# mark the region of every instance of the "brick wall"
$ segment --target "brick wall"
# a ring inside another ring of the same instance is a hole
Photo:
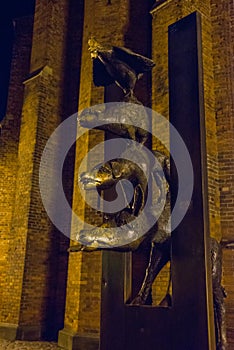
[[[78,101],[80,58],[80,48],[82,16],[80,14],[81,2],[67,1],[54,2],[38,1],[36,7],[31,65],[31,71],[45,66],[40,74],[26,83],[27,89],[24,106],[25,130],[21,129],[22,144],[25,139],[28,143],[28,137],[24,134],[29,131],[30,123],[25,122],[35,114],[37,119],[36,132],[34,142],[33,159],[29,160],[34,164],[32,176],[30,198],[30,209],[28,213],[28,223],[27,252],[25,262],[25,268],[21,312],[21,324],[41,324],[42,332],[45,327],[46,336],[55,338],[58,330],[63,327],[67,265],[67,257],[68,239],[63,236],[53,227],[44,210],[41,202],[38,185],[38,173],[41,154],[48,138],[59,123],[72,113],[76,112]],[[70,152],[64,170],[65,189],[71,204],[73,180],[73,174],[74,152]],[[55,197],[54,207],[59,205]],[[38,99],[38,108],[33,107]],[[25,151],[24,145],[22,145],[22,155]],[[73,32],[73,38],[68,30]],[[36,277],[34,271],[38,271]]]
[[[197,10],[202,14],[202,35],[203,57],[204,85],[204,91],[206,131],[207,152],[209,200],[209,209],[210,227],[211,235],[220,238],[220,215],[219,210],[220,206],[219,195],[218,172],[217,144],[216,135],[216,128],[214,104],[214,82],[213,63],[211,30],[210,7],[209,1],[184,1],[180,2],[176,1],[172,2],[166,1],[156,6],[152,12],[153,20],[152,56],[157,64],[153,71],[152,86],[152,108],[167,118],[169,118],[168,72],[168,26],[180,19]],[[160,299],[165,292],[166,288],[165,280],[168,280],[168,273],[166,269],[161,273],[160,278],[162,282],[157,284],[158,292],[156,291],[156,298]],[[153,147],[165,151],[163,146],[156,140],[154,139]],[[164,285],[163,291],[160,287]],[[165,278],[162,277],[165,272]]]
[[[88,106],[104,102],[104,89],[93,86],[92,71],[92,64],[88,50],[88,40],[92,34],[97,40],[104,45],[112,45],[126,46],[133,49],[138,52],[148,56],[150,49],[150,40],[138,40],[142,36],[150,38],[149,11],[148,4],[142,0],[134,1],[113,1],[110,6],[106,2],[100,1],[85,1],[84,18],[81,76],[79,102],[79,111]],[[67,297],[65,321],[65,327],[76,332],[83,333],[98,333],[100,325],[101,253],[77,253],[76,256],[70,254],[67,289]],[[93,131],[82,138],[81,142],[77,142],[76,153],[75,178],[76,180],[80,162],[91,147],[103,140],[104,134],[101,132]],[[87,207],[84,202],[75,183],[74,190],[73,210],[81,217],[93,223],[101,223],[101,215]],[[150,80],[149,75],[138,84],[137,93],[139,97],[145,104],[150,105],[150,96],[149,92]],[[73,232],[77,232],[77,228],[73,228]],[[74,301],[74,294],[76,297]]]
[[[60,309],[63,318],[64,303],[61,296],[57,295],[57,280],[61,271],[58,262],[62,262],[59,255],[60,251],[60,243],[63,239],[53,227],[43,207],[41,200],[38,179],[40,158],[46,142],[52,132],[61,120],[61,104],[66,37],[66,30],[68,19],[68,7],[66,2],[57,3],[44,1],[37,2],[34,22],[33,43],[31,59],[31,72],[44,67],[37,75],[25,82],[25,93],[19,147],[19,156],[20,167],[18,173],[18,184],[15,201],[15,213],[13,221],[16,236],[24,237],[25,242],[21,249],[25,253],[20,315],[20,330],[19,337],[26,338],[54,337],[58,326],[55,314],[61,324],[61,314],[55,312],[56,307]],[[65,285],[62,292],[65,293]],[[23,201],[24,205],[20,205]]]
[[[11,266],[16,264],[14,258],[18,256],[14,249],[14,243],[19,244],[15,236],[14,236],[11,223],[14,206],[17,172],[19,164],[18,159],[18,145],[24,89],[23,82],[29,71],[32,36],[33,19],[29,17],[24,18],[15,20],[15,28],[10,82],[8,96],[8,103],[6,116],[3,122],[2,134],[0,140],[0,164],[1,172],[0,189],[1,193],[0,200],[0,210],[1,214],[0,223],[1,239],[0,243],[1,259],[0,269],[1,274],[0,297],[0,322],[17,323],[19,316],[20,295],[22,280],[21,282],[22,273],[18,279],[17,274],[17,265],[11,272]]]
[[[17,166],[17,171],[12,172],[12,189],[16,181],[14,200],[11,191],[6,190],[12,202],[11,242],[6,234],[6,241],[9,245],[8,259],[5,264],[7,268],[4,273],[6,279],[3,314],[3,327],[5,322],[18,325],[17,337],[37,339],[42,337],[55,338],[59,329],[63,328],[64,316],[66,283],[69,240],[56,230],[47,216],[41,201],[38,179],[40,158],[46,142],[56,127],[64,118],[77,111],[79,83],[80,55],[80,48],[82,32],[80,25],[82,21],[79,10],[80,3],[72,1],[62,1],[58,2],[38,1],[36,7],[33,32],[33,40],[31,56],[31,72],[29,77],[30,42],[23,43],[21,38],[17,39],[18,67],[15,59],[13,63],[21,75],[14,78],[15,70],[12,71],[12,78],[19,79],[12,82],[9,101],[9,111],[17,112],[19,118],[23,104],[21,124],[16,117],[14,122],[19,128],[13,129],[12,115],[7,119],[8,125],[12,125],[16,151],[14,155],[9,142],[1,148],[5,153],[9,149],[14,157],[16,165],[5,157],[6,168],[10,174],[10,167]],[[74,150],[69,152],[65,164],[63,174],[64,187],[68,200],[72,201]],[[32,29],[28,24],[24,26],[27,34],[31,39]],[[24,98],[22,93],[23,79],[25,87]],[[18,94],[21,105],[16,104]],[[73,36],[67,32],[72,30]],[[24,71],[19,70],[23,65]],[[54,207],[60,204],[55,202]],[[17,88],[18,93],[13,94]],[[2,248],[7,250],[6,245]]]
[[[231,62],[233,51],[231,44],[233,33],[232,29],[233,15],[233,2],[221,1],[163,1],[158,3],[153,12],[153,43],[152,55],[157,64],[153,72],[152,85],[152,91],[153,109],[165,116],[168,117],[168,79],[167,72],[168,68],[167,55],[167,26],[197,9],[202,15],[202,35],[205,107],[208,178],[209,217],[210,225],[210,234],[220,240],[233,240],[233,178],[234,174],[233,161],[233,85],[233,66]],[[233,317],[232,313],[233,307],[233,274],[232,270],[233,264],[233,252],[224,250],[223,266],[224,270],[224,283],[229,295],[226,302],[227,310],[228,339],[229,343],[233,344]],[[167,270],[164,277],[161,272],[161,286],[166,287]],[[154,139],[154,147],[164,148]],[[160,286],[155,297],[160,299]]]
[[[232,1],[219,1],[211,0],[211,10],[213,30],[213,49],[214,67],[215,109],[217,125],[218,152],[219,166],[220,207],[221,226],[222,240],[234,241],[234,203],[233,199],[234,189],[234,152],[233,148],[234,134],[234,127],[233,94],[234,88],[233,83],[234,79],[233,64],[233,31],[234,9]],[[234,346],[234,335],[233,324],[234,318],[233,314],[234,304],[234,277],[233,273],[234,255],[233,250],[229,250],[223,249],[224,285],[228,295],[226,300],[227,318],[227,330],[228,340],[230,344],[230,348]]]
[[[67,289],[67,296],[65,320],[65,327],[69,328],[76,332],[83,333],[99,333],[100,321],[101,256],[101,252],[92,254],[82,253],[78,253],[75,255],[70,255],[69,262]],[[123,28],[126,24],[127,16],[127,2],[121,1],[121,4],[110,5],[104,4],[100,1],[86,1],[84,11],[84,23],[82,47],[82,58],[79,103],[79,111],[89,106],[104,102],[104,89],[95,87],[93,83],[92,74],[92,63],[88,49],[88,39],[93,35],[100,42],[104,45],[110,42],[110,36],[117,45],[121,42]],[[103,132],[93,131],[84,135],[81,140],[77,142],[76,150],[75,179],[77,179],[78,169],[83,158],[91,147],[104,140],[104,136]],[[74,184],[73,209],[82,219],[91,217],[93,222],[101,223],[100,215],[90,208],[85,205],[85,202],[80,193],[75,180]],[[117,16],[117,13],[124,14],[123,18]],[[105,29],[110,27],[110,33]],[[77,228],[74,228],[74,232],[77,232]],[[76,300],[73,299],[75,294]]]

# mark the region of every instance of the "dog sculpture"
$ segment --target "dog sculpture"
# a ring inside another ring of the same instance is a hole
[[[84,109],[78,118],[78,122],[80,126],[91,129],[92,128],[111,132],[114,134],[126,139],[128,138],[143,144],[148,140],[149,134],[146,130],[150,129],[149,128],[149,118],[143,105],[134,97],[127,97],[124,101],[131,103],[131,109],[126,110],[126,104],[122,103],[118,103],[118,110],[115,104],[109,104],[101,105]],[[131,125],[126,124],[126,120],[130,120]],[[136,127],[136,120],[140,126],[141,127]],[[141,115],[139,119],[139,112]],[[133,107],[137,104],[136,108]],[[125,116],[123,119],[123,113]],[[126,117],[126,112],[128,114]]]

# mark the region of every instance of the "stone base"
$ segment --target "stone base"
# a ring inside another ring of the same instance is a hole
[[[14,324],[4,323],[0,323],[0,338],[12,341],[17,340],[40,340],[42,337],[42,330],[41,326],[21,326]]]
[[[0,338],[5,339],[11,341],[17,340],[16,339],[17,337],[18,325],[14,324],[4,323],[0,323]]]
[[[66,329],[64,329],[59,332],[58,343],[59,346],[67,350],[98,350],[99,348],[99,337],[98,335],[83,333],[75,333],[70,330]]]
[[[40,325],[36,326],[29,326],[25,325],[27,326],[18,326],[17,336],[17,340],[29,340],[27,341],[34,340],[41,340],[43,337],[43,330],[41,326]]]

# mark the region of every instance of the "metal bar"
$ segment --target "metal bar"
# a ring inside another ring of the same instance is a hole
[[[201,16],[195,12],[169,27],[169,75],[170,109],[171,122],[180,134],[186,145],[192,161],[194,172],[194,189],[191,204],[189,209],[180,225],[175,229],[172,235],[172,278],[174,306],[176,313],[174,320],[174,327],[180,327],[180,331],[175,332],[175,342],[180,344],[180,348],[199,349],[215,349],[213,314],[213,302],[211,284],[210,252],[208,247],[209,231],[208,200],[205,130],[203,87],[202,56],[201,45]],[[177,180],[177,171],[172,160],[171,172],[172,180],[171,196],[173,205],[176,200],[178,187]],[[177,147],[172,137],[170,141],[171,149]],[[185,179],[184,190],[186,192],[186,184],[191,179]],[[183,158],[180,165],[183,166]]]

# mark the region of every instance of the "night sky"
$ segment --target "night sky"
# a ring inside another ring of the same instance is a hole
[[[25,16],[34,13],[34,0],[7,0],[7,2],[1,3],[0,8],[0,45],[1,49],[0,58],[0,122],[4,118],[6,110],[7,97],[10,72],[11,57],[13,40],[14,40],[14,36],[13,19],[19,17]]]

